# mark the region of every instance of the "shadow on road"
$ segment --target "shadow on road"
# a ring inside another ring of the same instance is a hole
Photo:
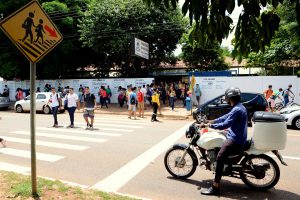
[[[300,199],[300,195],[298,194],[276,188],[276,187],[266,191],[261,191],[252,189],[243,184],[239,183],[234,183],[230,181],[226,180],[222,180],[222,186],[221,190],[222,194],[221,197],[226,198],[239,200],[240,199],[250,199],[263,200],[267,199],[278,200],[286,199],[291,200],[298,200]],[[169,179],[186,183],[196,186],[199,191],[203,188],[207,188],[211,186],[212,182],[212,180],[205,180],[201,181],[201,180],[188,179],[184,180],[176,179],[172,177],[166,177]]]

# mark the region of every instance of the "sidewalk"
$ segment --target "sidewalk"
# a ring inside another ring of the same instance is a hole
[[[158,118],[170,119],[175,120],[179,120],[192,119],[191,112],[192,111],[188,111],[184,108],[182,104],[178,103],[174,109],[174,111],[170,110],[172,109],[166,105],[162,105],[161,109],[161,113],[160,115],[158,110]],[[95,113],[103,114],[122,115],[128,115],[128,112],[127,107],[125,104],[122,109],[118,104],[108,104],[108,109],[104,106],[102,109],[99,104],[98,107],[95,111]],[[144,116],[152,116],[152,108],[149,104],[145,104],[145,107]],[[138,117],[138,113],[137,111],[137,115]]]
[[[187,111],[185,107],[183,107],[183,105],[181,101],[177,101],[175,105],[174,111],[170,110],[172,109],[166,105],[162,105],[161,109],[161,113],[160,115],[158,110],[158,118],[168,119],[175,120],[180,120],[193,119],[192,114],[191,116],[191,111]],[[125,104],[122,109],[118,104],[108,104],[108,110],[106,107],[100,108],[102,107],[98,104],[96,111],[95,109],[95,113],[103,114],[120,115],[128,115],[128,112],[127,107]],[[152,116],[152,107],[147,103],[146,102],[145,107],[144,116]],[[14,110],[14,106],[15,102],[11,102],[9,109],[12,113]],[[137,115],[138,117],[138,113],[137,111]],[[194,109],[195,111],[195,106]]]

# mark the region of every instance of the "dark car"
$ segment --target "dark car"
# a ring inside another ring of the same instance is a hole
[[[225,100],[225,95],[221,95],[199,106],[197,110],[193,112],[193,118],[199,123],[203,122],[207,119],[208,120],[212,120],[230,112],[231,108],[232,108]],[[255,93],[241,93],[241,101],[247,110],[248,115],[249,125],[251,125],[251,119],[255,111],[265,111],[267,107],[267,102],[264,97],[263,94]]]
[[[0,107],[1,111],[3,109],[8,109],[8,108],[10,105],[10,101],[9,97],[8,97],[5,95],[0,93]]]

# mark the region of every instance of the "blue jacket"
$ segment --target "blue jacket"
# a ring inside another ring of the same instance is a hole
[[[227,135],[227,138],[232,140],[238,144],[242,146],[244,146],[247,140],[247,124],[248,126],[247,112],[246,108],[240,103],[237,103],[232,109],[229,113],[215,120],[214,119],[214,124],[211,125],[211,128],[222,130],[229,128]]]

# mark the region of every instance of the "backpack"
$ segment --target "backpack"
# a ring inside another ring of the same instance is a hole
[[[142,92],[138,92],[137,96],[138,102],[142,102],[144,99],[143,93]]]
[[[136,103],[136,101],[134,95],[132,95],[134,94],[130,95],[130,103],[131,105],[135,105]]]

